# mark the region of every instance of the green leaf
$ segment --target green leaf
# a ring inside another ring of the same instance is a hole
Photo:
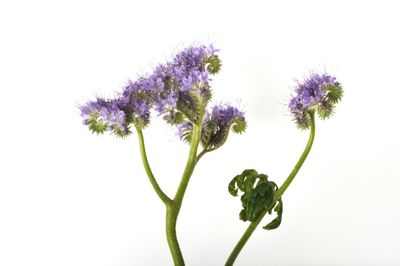
[[[234,177],[231,181],[228,186],[228,190],[231,195],[233,196],[237,196],[238,194],[238,189],[236,184],[237,182],[237,180],[240,175],[238,175]]]
[[[242,209],[239,214],[239,218],[244,221],[249,221],[253,222],[257,220],[263,212],[264,213],[271,206],[275,205],[273,202],[275,192],[278,188],[276,184],[272,181],[268,181],[268,176],[264,174],[258,174],[257,170],[251,169],[247,169],[242,172],[242,174],[235,176],[228,185],[228,189],[229,193],[233,196],[238,196],[239,191],[243,193],[241,196]],[[277,221],[273,223],[279,223]],[[281,210],[280,212],[279,211],[281,217]]]
[[[272,210],[277,213],[277,217],[268,224],[266,226],[262,227],[267,230],[272,230],[277,228],[280,226],[282,219],[283,207],[283,203],[281,199],[279,199],[274,209]]]
[[[272,204],[273,196],[273,190],[269,183],[262,183],[258,185],[250,192],[248,199],[246,211],[246,214],[249,221],[255,221],[260,215],[262,213],[267,209],[270,204]]]

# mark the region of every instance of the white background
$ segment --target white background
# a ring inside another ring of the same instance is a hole
[[[203,158],[191,179],[178,223],[178,235],[187,265],[222,265],[247,225],[238,219],[240,201],[227,193],[227,185],[233,176],[248,168],[256,168],[281,184],[297,160],[307,140],[307,132],[300,132],[291,120],[286,105],[296,79],[303,79],[312,69],[335,74],[345,89],[345,96],[331,120],[318,122],[315,146],[296,179],[284,196],[284,215],[281,227],[271,232],[257,229],[237,260],[237,265],[400,265],[400,215],[399,132],[400,9],[395,1],[55,1],[0,1],[0,111],[1,115],[0,146],[0,265],[172,265],[164,234],[164,208],[150,186],[141,164],[136,135],[121,140],[111,136],[93,136],[82,123],[77,106],[98,95],[113,96],[127,81],[147,72],[187,45],[213,42],[220,52],[224,68],[212,81],[215,103],[227,101],[245,108],[249,130],[242,136],[231,135],[225,146]],[[161,186],[171,195],[175,192],[187,156],[188,146],[177,139],[174,130],[156,118],[145,132],[150,162]]]

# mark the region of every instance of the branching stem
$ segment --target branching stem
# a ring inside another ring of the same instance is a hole
[[[148,160],[147,156],[146,151],[143,134],[141,129],[137,128],[137,132],[138,136],[140,151],[142,160],[146,173],[153,188],[163,203],[167,205],[172,203],[172,201],[163,191],[158,184],[153,174],[150,166]]]
[[[143,134],[141,130],[137,128],[140,150],[144,168],[155,191],[161,200],[166,206],[166,232],[167,240],[174,263],[177,266],[181,266],[185,265],[181,250],[177,239],[176,228],[177,220],[182,204],[183,199],[191,176],[198,161],[207,152],[204,150],[198,155],[197,152],[201,137],[201,126],[197,125],[193,125],[193,136],[191,142],[188,159],[179,185],[173,200],[170,199],[162,190],[158,184],[152,172],[147,158],[143,136]]]

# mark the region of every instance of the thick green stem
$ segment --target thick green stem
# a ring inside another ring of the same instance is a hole
[[[147,156],[144,141],[143,134],[141,129],[137,128],[137,131],[141,155],[143,164],[147,175],[150,181],[150,182],[154,189],[157,194],[163,203],[166,204],[171,203],[171,199],[164,193],[158,184],[153,174],[147,158]]]
[[[293,169],[285,181],[280,188],[276,192],[272,204],[260,215],[258,219],[250,224],[231,253],[225,265],[226,266],[232,266],[240,252],[248,240],[259,224],[263,218],[274,206],[276,202],[283,194],[289,186],[297,174],[307,157],[312,147],[315,135],[315,125],[314,112],[310,112],[311,122],[311,126],[309,138],[306,146],[301,156]]]
[[[178,265],[180,266],[185,264],[177,238],[176,231],[177,214],[173,204],[171,205],[167,205],[166,216],[166,232],[168,245],[174,262],[174,265]]]
[[[174,263],[176,266],[180,266],[184,265],[184,261],[179,245],[177,238],[176,231],[176,226],[177,220],[181,207],[182,203],[189,181],[192,174],[198,158],[197,153],[198,147],[200,142],[201,134],[201,127],[193,124],[193,134],[190,147],[189,156],[184,170],[183,175],[175,196],[171,204],[167,204],[166,223],[166,231],[168,244],[173,258]]]

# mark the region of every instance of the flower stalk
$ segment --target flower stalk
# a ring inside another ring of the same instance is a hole
[[[172,201],[163,191],[160,187],[155,178],[152,171],[148,161],[142,130],[140,128],[136,128],[139,142],[140,152],[144,168],[151,184],[152,185],[154,190],[157,194],[160,199],[164,204],[168,205],[172,203]]]
[[[233,265],[236,259],[250,237],[264,217],[267,213],[271,212],[271,210],[284,193],[298,173],[304,162],[308,156],[313,144],[315,135],[315,114],[314,110],[309,112],[310,120],[310,133],[308,141],[306,146],[298,161],[289,175],[282,185],[274,194],[273,202],[265,210],[255,221],[250,223],[250,224],[236,245],[232,251],[225,264],[225,266],[229,266]]]

